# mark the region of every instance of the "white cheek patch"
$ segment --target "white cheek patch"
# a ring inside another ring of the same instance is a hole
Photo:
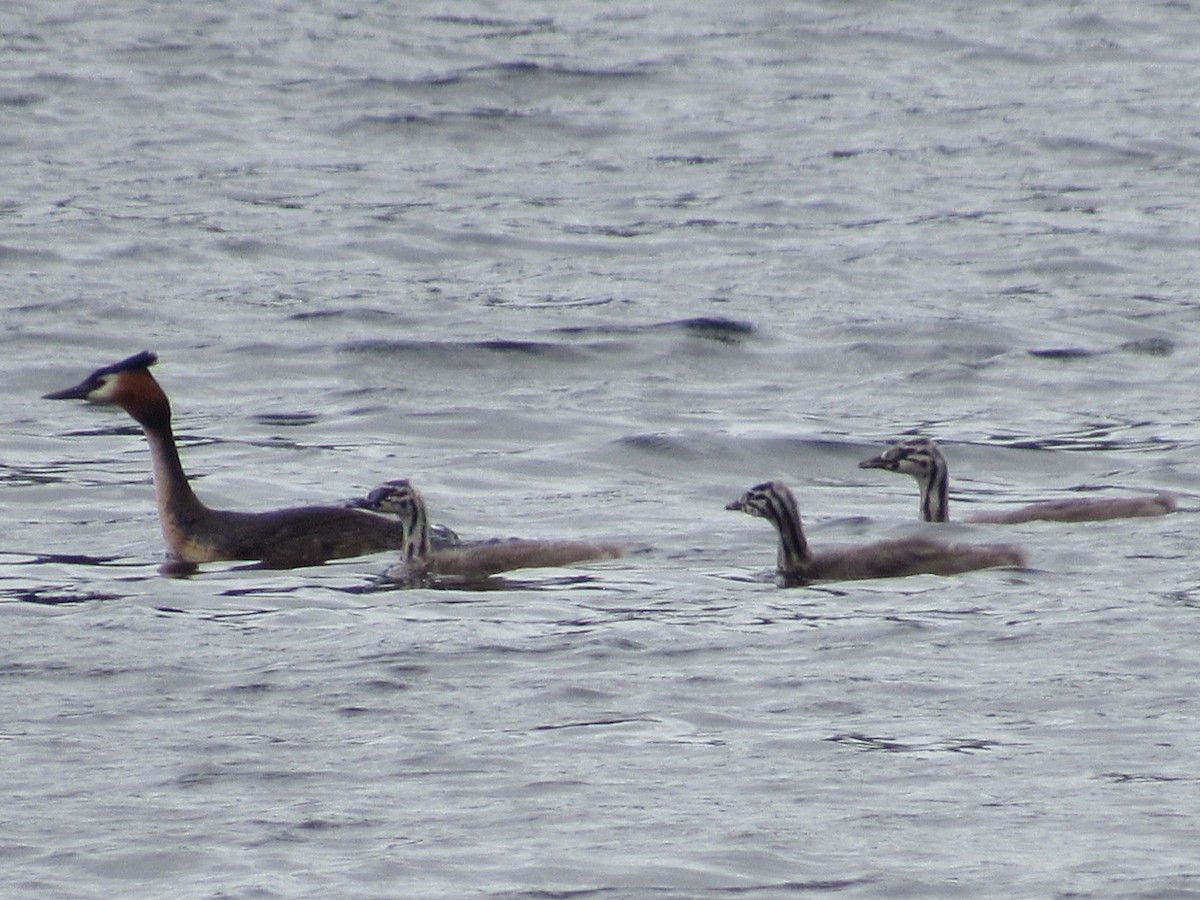
[[[113,398],[116,392],[118,378],[111,376],[103,376],[95,388],[88,393],[86,399],[92,402],[108,403],[113,402]]]

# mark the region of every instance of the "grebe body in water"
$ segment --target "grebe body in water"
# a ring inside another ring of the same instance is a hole
[[[1073,498],[1035,503],[1004,512],[978,513],[967,518],[967,522],[1009,524],[1042,520],[1068,522],[1107,520],[1119,518],[1158,516],[1173,512],[1177,505],[1174,497],[1166,492],[1154,495],[1124,498]],[[929,438],[919,437],[899,441],[880,455],[860,462],[858,468],[876,468],[910,475],[918,484],[920,491],[920,516],[926,522],[945,522],[949,520],[948,499],[948,464],[936,442]]]
[[[778,533],[777,576],[782,587],[802,586],[818,580],[854,580],[927,574],[950,575],[983,568],[1024,565],[1024,553],[1016,547],[950,544],[918,537],[911,537],[814,552],[810,550],[802,530],[799,509],[793,494],[783,482],[773,481],[756,485],[725,507],[769,520]]]
[[[397,479],[385,483],[372,490],[366,497],[352,502],[355,507],[393,516],[403,524],[409,539],[402,551],[402,562],[388,570],[387,577],[398,582],[419,583],[435,578],[447,578],[465,581],[478,581],[499,573],[528,568],[560,567],[586,561],[619,558],[624,550],[617,544],[576,540],[504,539],[463,543],[454,534],[454,544],[433,540],[423,497],[407,479]]]
[[[335,506],[314,506],[255,513],[209,509],[194,494],[181,463],[172,428],[170,404],[167,397],[148,369],[157,362],[157,355],[145,351],[113,365],[98,369],[76,386],[44,395],[46,399],[79,399],[120,406],[142,427],[150,446],[159,518],[169,559],[162,572],[177,576],[195,571],[198,563],[227,560],[256,561],[266,568],[287,568],[319,564],[329,560],[403,548],[409,536],[402,522],[365,511]]]

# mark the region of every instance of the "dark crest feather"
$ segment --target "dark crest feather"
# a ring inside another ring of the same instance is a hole
[[[148,368],[154,365],[158,360],[157,354],[150,351],[143,351],[119,362],[100,369],[93,373],[91,378],[97,378],[120,372]]]

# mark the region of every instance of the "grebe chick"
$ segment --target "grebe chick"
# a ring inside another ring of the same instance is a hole
[[[802,530],[798,506],[790,489],[783,482],[773,481],[756,485],[725,507],[767,519],[775,526],[779,539],[777,572],[780,585],[784,587],[802,586],[818,580],[853,580],[926,574],[949,575],[984,568],[1025,565],[1025,555],[1020,549],[1009,546],[983,546],[963,544],[949,544],[918,537],[912,537],[839,548],[813,553],[809,548]]]
[[[583,541],[506,539],[467,543],[438,548],[432,541],[425,502],[415,487],[406,478],[387,482],[371,491],[367,497],[356,503],[359,507],[395,516],[402,524],[409,538],[402,552],[402,562],[388,570],[387,577],[399,581],[419,583],[433,577],[447,577],[469,581],[478,581],[498,573],[526,568],[558,567],[590,560],[619,558],[624,550],[616,544]]]
[[[402,507],[399,498],[403,490],[402,485],[409,485],[406,479],[396,479],[384,483],[371,490],[366,496],[348,501],[345,505],[350,508],[362,509],[398,518]],[[442,550],[480,542],[466,542],[453,529],[443,524],[431,524],[430,529],[430,543],[433,550]]]
[[[1074,498],[1035,503],[1006,512],[976,514],[968,518],[968,522],[1009,524],[1041,520],[1075,522],[1164,515],[1176,510],[1176,499],[1167,492],[1150,496],[1098,499]],[[877,468],[910,475],[917,481],[921,493],[920,514],[925,522],[948,522],[948,466],[944,456],[935,441],[923,436],[898,441],[881,455],[859,462],[859,468]]]
[[[150,446],[159,517],[168,557],[163,574],[180,575],[195,572],[198,563],[225,560],[257,561],[263,568],[291,568],[404,547],[409,536],[403,523],[377,516],[365,511],[333,506],[304,507],[257,513],[208,509],[194,494],[181,463],[171,425],[171,408],[167,397],[148,369],[157,362],[156,354],[144,352],[94,372],[76,386],[44,395],[46,399],[79,399],[120,406],[142,427]]]

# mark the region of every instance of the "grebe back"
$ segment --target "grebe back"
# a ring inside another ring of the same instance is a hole
[[[161,527],[169,558],[163,573],[177,575],[195,571],[197,563],[224,560],[258,561],[265,568],[291,568],[404,547],[408,534],[403,523],[364,511],[334,506],[314,506],[255,513],[209,509],[194,494],[181,463],[172,429],[170,404],[167,397],[148,369],[157,362],[156,354],[146,351],[95,371],[74,387],[46,394],[44,399],[82,399],[95,403],[118,405],[140,424],[150,445],[154,484]]]

